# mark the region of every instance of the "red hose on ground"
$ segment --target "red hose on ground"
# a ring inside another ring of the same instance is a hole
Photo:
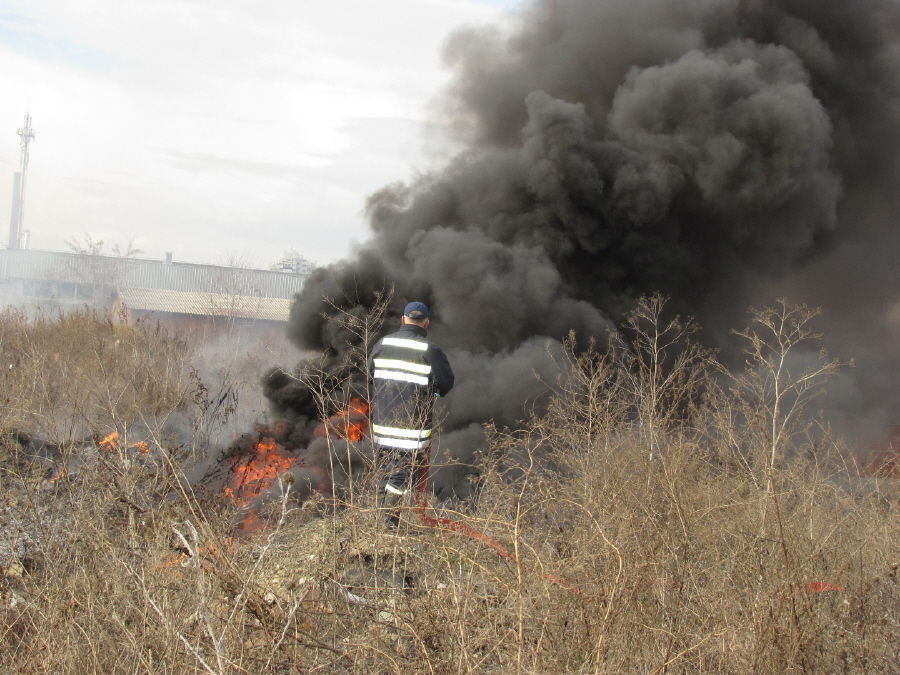
[[[430,458],[430,449],[423,453],[421,460],[415,467],[415,509],[420,519],[426,526],[445,529],[463,534],[475,540],[486,544],[495,550],[500,557],[510,558],[510,552],[502,543],[485,533],[475,529],[461,521],[430,516],[427,512],[428,505],[427,492],[429,480]],[[578,587],[563,579],[549,574],[542,574],[543,578],[547,579],[567,590],[577,593],[581,592]]]

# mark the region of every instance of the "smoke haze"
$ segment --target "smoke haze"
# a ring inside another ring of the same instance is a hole
[[[640,296],[658,290],[671,297],[674,310],[697,317],[710,344],[727,349],[727,329],[744,325],[748,304],[768,304],[781,295],[824,308],[822,327],[836,356],[857,361],[830,389],[828,402],[845,432],[863,434],[900,420],[894,375],[900,362],[900,277],[896,272],[900,121],[900,4],[892,0],[694,0],[539,0],[504,27],[462,29],[445,45],[444,56],[454,80],[440,98],[440,115],[451,120],[466,149],[441,168],[408,184],[391,184],[370,197],[367,206],[373,236],[356,258],[315,272],[293,308],[289,336],[302,349],[326,350],[337,359],[352,342],[328,301],[345,311],[363,313],[379,292],[393,287],[395,317],[406,301],[420,298],[433,308],[432,338],[446,349],[460,384],[447,400],[445,428],[471,439],[471,424],[491,418],[512,425],[545,391],[556,370],[550,355],[570,328],[582,337],[603,335]],[[296,384],[270,381],[266,392],[279,411],[298,413]]]

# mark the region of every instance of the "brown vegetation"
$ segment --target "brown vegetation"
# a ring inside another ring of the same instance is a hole
[[[746,368],[730,373],[690,340],[694,328],[688,321],[666,321],[661,298],[640,302],[623,333],[608,349],[578,349],[570,339],[565,373],[547,409],[513,430],[489,429],[490,447],[481,460],[478,500],[461,511],[435,510],[490,536],[507,552],[447,527],[428,527],[412,506],[393,530],[375,507],[366,480],[336,502],[278,503],[270,528],[261,535],[232,540],[233,504],[193,491],[184,478],[193,453],[171,445],[149,422],[177,409],[198,417],[210,409],[208,389],[191,374],[184,345],[145,326],[114,326],[87,316],[31,321],[10,314],[0,318],[4,408],[0,432],[24,431],[51,439],[71,454],[85,451],[80,434],[145,422],[153,452],[140,462],[125,442],[52,486],[13,455],[17,445],[6,439],[0,530],[15,521],[43,531],[32,555],[0,559],[0,665],[7,670],[35,672],[347,672],[663,672],[891,671],[898,663],[900,529],[895,486],[889,479],[864,479],[807,404],[838,365],[805,347],[818,339],[809,327],[815,313],[786,303],[751,313],[751,325],[735,337],[747,343]]]

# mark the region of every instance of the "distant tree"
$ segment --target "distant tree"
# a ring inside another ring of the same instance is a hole
[[[288,250],[279,260],[270,267],[271,270],[298,274],[310,274],[315,267],[315,264],[294,250]]]
[[[114,256],[128,258],[135,257],[144,253],[144,251],[134,246],[133,240],[129,239],[125,247],[121,248],[118,244],[114,244],[111,249]]]
[[[73,252],[77,254],[90,255],[103,255],[105,243],[102,239],[95,239],[88,233],[84,233],[80,239],[75,237],[65,240],[66,246]],[[110,249],[111,254],[116,257],[128,258],[135,257],[145,252],[135,246],[130,238],[124,248],[117,243],[112,245]]]
[[[88,233],[84,233],[81,239],[75,237],[65,240],[66,246],[73,252],[77,254],[88,255],[101,255],[104,247],[104,240],[96,240]]]

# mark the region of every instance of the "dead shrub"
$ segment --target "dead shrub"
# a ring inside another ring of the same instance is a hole
[[[477,502],[460,511],[407,504],[397,528],[388,527],[366,478],[332,500],[293,505],[285,489],[269,530],[254,538],[229,539],[231,508],[215,499],[202,499],[185,483],[178,454],[165,454],[159,463],[95,463],[53,493],[69,515],[42,523],[48,534],[40,559],[3,583],[1,662],[10,670],[107,671],[293,672],[310,670],[400,672],[662,672],[890,671],[896,664],[900,600],[896,571],[900,533],[891,483],[858,476],[844,449],[804,405],[830,361],[779,370],[758,343],[773,316],[812,318],[786,303],[752,317],[761,333],[744,331],[752,352],[745,372],[729,374],[692,343],[688,322],[665,322],[662,299],[650,299],[638,308],[629,333],[604,348],[569,349],[565,375],[548,407],[513,430],[488,428],[490,447],[481,460]],[[46,382],[35,389],[36,421],[48,418],[49,401],[75,401]],[[322,406],[339,405],[346,390],[329,379],[319,393]],[[90,363],[119,329],[92,326],[102,334],[82,356]],[[140,408],[143,394],[136,390],[119,397],[118,416]],[[105,393],[90,410],[107,410],[110,398]],[[363,321],[356,328],[364,345],[371,331]],[[20,511],[41,509],[36,495]],[[785,397],[773,397],[773,372]]]

